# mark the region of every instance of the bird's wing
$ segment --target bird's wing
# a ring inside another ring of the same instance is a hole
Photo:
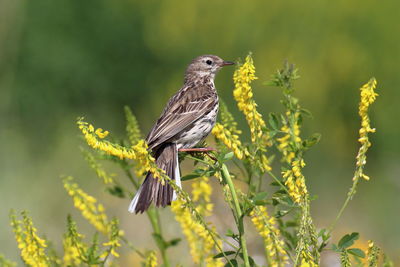
[[[198,86],[189,86],[184,87],[175,95],[170,99],[166,107],[147,137],[146,139],[150,149],[158,146],[164,142],[170,140],[194,122],[212,110],[217,103],[218,99],[215,90],[208,85]]]

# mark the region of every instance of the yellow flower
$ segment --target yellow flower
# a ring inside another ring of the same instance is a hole
[[[299,120],[300,114],[301,113],[297,112],[294,115],[294,122],[291,129],[291,127],[289,127],[288,123],[284,124],[281,128],[281,130],[284,134],[281,138],[277,138],[278,144],[279,143],[278,147],[279,151],[283,154],[283,156],[282,160],[288,163],[289,163],[294,159],[295,155],[295,154],[292,148],[291,143],[297,144],[301,144],[302,140],[300,136],[300,129]],[[290,115],[289,110],[286,114],[289,118]]]
[[[117,219],[113,219],[109,225],[108,224],[109,232],[109,241],[105,243],[103,243],[103,246],[108,246],[109,248],[109,253],[110,253],[115,257],[119,257],[119,255],[116,251],[117,248],[121,246],[120,242],[120,238],[123,236],[123,232],[120,230],[119,229],[119,224]]]
[[[63,181],[64,187],[69,195],[72,197],[75,207],[80,210],[84,218],[85,218],[100,232],[104,234],[108,234],[108,220],[106,215],[104,211],[104,207],[100,204],[96,205],[97,201],[94,197],[90,196],[81,189],[79,187],[76,183],[72,183],[73,177],[68,177]]]
[[[274,267],[284,267],[288,262],[288,257],[286,252],[284,248],[284,244],[279,230],[276,226],[276,221],[274,217],[269,217],[267,211],[266,207],[262,206],[255,206],[250,214],[251,220],[259,233],[264,239],[265,249],[267,256],[269,266]]]
[[[235,155],[238,159],[242,159],[244,155],[248,153],[247,148],[243,147],[238,135],[234,134],[228,129],[223,125],[219,123],[216,123],[216,124],[212,130],[212,134],[214,135],[216,139],[220,140],[227,147],[233,151]]]
[[[158,266],[157,261],[157,259],[155,251],[150,251],[147,256],[145,260],[145,265],[143,266],[148,267],[156,267]]]
[[[103,129],[99,128],[97,129],[96,129],[95,133],[98,137],[102,139],[106,137],[107,135],[108,137],[109,132],[107,131],[103,131]]]
[[[21,250],[21,257],[26,264],[30,266],[37,267],[45,267],[49,266],[49,258],[45,253],[45,249],[47,246],[46,240],[42,239],[36,234],[37,230],[33,225],[31,218],[27,214],[26,212],[22,212],[23,221],[18,221],[14,213],[11,214],[11,223],[19,249]]]
[[[361,87],[360,90],[361,91],[360,96],[361,97],[359,105],[359,115],[361,118],[361,127],[359,131],[359,137],[358,141],[362,144],[358,152],[356,165],[357,167],[353,180],[360,178],[364,178],[365,180],[369,180],[369,177],[363,173],[363,168],[366,163],[366,154],[368,149],[371,145],[368,135],[370,133],[374,133],[375,129],[370,127],[370,121],[368,113],[369,107],[375,100],[378,95],[374,90],[376,87],[377,82],[373,77],[369,82]]]
[[[218,246],[220,247],[222,242],[218,239],[218,244],[215,243],[216,235],[212,236],[210,232],[194,215],[187,201],[183,198],[179,198],[171,203],[171,209],[174,214],[176,219],[180,224],[189,245],[192,258],[195,264],[199,264],[204,259],[212,258],[213,255],[212,250]],[[195,208],[197,212],[203,215],[211,214],[212,210],[212,205],[209,203],[212,190],[208,183],[208,178],[204,177],[200,180],[193,183],[193,189],[192,193],[197,202],[200,202]],[[218,261],[209,260],[210,264],[218,262]]]
[[[63,261],[63,266],[67,267],[70,266],[78,266],[80,265],[82,261],[81,261],[79,249],[78,249],[76,244],[75,244],[70,236],[66,236],[63,241],[64,252]]]
[[[257,105],[253,98],[253,93],[250,84],[253,80],[258,79],[255,75],[255,68],[253,62],[253,60],[249,54],[246,58],[245,63],[237,68],[234,74],[234,78],[235,88],[233,92],[234,97],[237,102],[238,108],[242,111],[245,116],[251,132],[251,139],[253,143],[258,138],[263,135],[263,129],[266,125],[263,119],[261,114],[256,110]]]
[[[282,175],[289,192],[290,196],[292,197],[293,201],[300,204],[302,200],[306,198],[308,193],[307,188],[305,182],[305,178],[301,171],[305,164],[303,159],[296,159],[291,162],[291,169],[282,172]]]

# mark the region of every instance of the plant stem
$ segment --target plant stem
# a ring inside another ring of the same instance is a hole
[[[160,223],[159,224],[158,211],[153,207],[152,207],[148,209],[147,214],[150,221],[152,225],[153,231],[154,229],[153,238],[155,239],[157,246],[159,249],[163,260],[164,266],[165,267],[169,267],[169,260],[166,252],[166,248],[164,239],[162,235],[162,231]]]
[[[225,164],[222,164],[222,174],[226,183],[227,183],[231,193],[233,202],[234,202],[234,211],[237,222],[238,229],[240,238],[240,242],[243,253],[243,258],[245,267],[250,267],[250,265],[248,255],[247,247],[244,230],[243,220],[243,216],[242,211],[240,207],[238,199],[234,185],[228,170]]]
[[[153,206],[146,211],[146,213],[151,223],[153,230],[153,238],[156,243],[157,247],[158,247],[163,260],[164,266],[164,267],[168,267],[170,266],[168,257],[166,252],[166,248],[164,239],[162,235],[162,231],[161,226],[159,220],[158,212]],[[132,183],[136,190],[138,190],[139,186],[138,182],[135,180],[129,169],[125,169],[125,172],[128,178]]]
[[[348,204],[355,194],[357,185],[358,185],[359,179],[357,176],[356,179],[354,179],[352,187],[350,189],[346,199],[343,205],[340,210],[335,219],[332,223],[328,229],[328,235],[330,236],[332,232],[338,221],[342,215]]]

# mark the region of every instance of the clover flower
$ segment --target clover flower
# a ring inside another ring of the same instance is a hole
[[[247,149],[243,147],[238,135],[234,134],[228,129],[223,125],[219,123],[216,123],[216,124],[212,130],[212,134],[214,135],[216,139],[221,141],[224,145],[233,151],[235,155],[238,159],[243,159],[244,155],[244,154],[248,154]]]
[[[144,266],[147,267],[156,267],[158,266],[157,259],[155,251],[150,251],[147,255],[147,257],[146,257]]]
[[[33,226],[32,219],[28,216],[26,212],[22,212],[23,221],[17,220],[16,215],[12,212],[10,216],[11,218],[11,225],[13,229],[18,246],[21,251],[21,256],[24,262],[28,265],[36,267],[45,267],[50,266],[48,257],[45,253],[45,248],[47,247],[47,243],[45,239],[40,238],[37,234],[37,229]]]
[[[368,113],[369,107],[375,100],[378,95],[374,90],[376,87],[377,82],[373,77],[369,82],[364,85],[360,88],[360,97],[361,97],[359,105],[359,115],[361,118],[361,127],[359,131],[360,138],[357,140],[362,144],[358,152],[356,166],[357,168],[353,180],[355,180],[361,177],[365,179],[365,180],[369,180],[369,177],[363,173],[363,169],[366,162],[366,154],[371,144],[369,140],[368,133],[375,133],[375,128],[371,128],[370,121]]]
[[[245,63],[240,66],[236,70],[234,74],[234,78],[235,88],[233,92],[234,97],[237,102],[238,108],[242,111],[245,116],[250,129],[252,142],[254,142],[263,135],[263,129],[266,125],[263,119],[261,114],[256,110],[257,106],[253,98],[253,93],[250,84],[253,80],[258,79],[255,75],[255,69],[251,55],[248,55],[246,58]]]
[[[103,141],[99,140],[100,136],[98,135],[99,131],[95,130],[93,125],[84,122],[82,118],[79,118],[77,122],[78,126],[82,133],[88,145],[95,149],[98,149],[121,159],[131,159],[135,161],[136,173],[141,174],[149,171],[153,174],[154,178],[159,178],[163,179],[165,176],[165,172],[157,167],[154,161],[154,158],[149,154],[147,144],[143,139],[140,140],[134,145],[130,148],[126,148],[117,144],[112,143],[108,141],[104,140]]]
[[[108,226],[108,220],[106,214],[105,214],[103,205],[97,204],[97,200],[93,197],[89,195],[79,188],[78,184],[72,183],[73,177],[68,177],[63,181],[64,187],[69,195],[72,197],[75,207],[80,210],[84,218],[86,218],[100,233],[107,234],[109,229]]]
[[[256,206],[250,213],[251,220],[256,228],[258,232],[264,239],[265,249],[267,256],[269,266],[274,267],[281,267],[285,266],[288,262],[288,257],[286,252],[284,248],[284,244],[279,230],[276,226],[276,222],[275,218],[268,215],[266,207],[262,206]]]
[[[203,260],[208,260],[209,264],[211,264],[206,266],[220,266],[216,264],[220,261],[217,259],[212,261],[212,252],[216,245],[213,237],[208,229],[196,218],[191,210],[188,206],[187,200],[184,198],[179,198],[171,203],[171,209],[174,214],[176,219],[180,224],[184,234],[189,244],[190,250],[194,263],[198,264]],[[208,183],[208,178],[204,177],[192,184],[193,203],[198,203],[195,207],[196,211],[204,217],[212,213],[213,206],[210,202],[210,196],[212,192],[212,188]],[[217,240],[219,246],[221,246],[221,241]]]
[[[305,178],[301,171],[305,164],[304,159],[299,159],[301,160],[293,160],[291,163],[291,169],[282,172],[283,177],[285,180],[285,185],[287,186],[289,193],[292,198],[294,202],[299,203],[306,197],[308,193],[307,188],[305,182]]]

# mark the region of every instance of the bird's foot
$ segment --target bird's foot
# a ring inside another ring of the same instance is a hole
[[[213,160],[216,161],[217,161],[217,157],[216,159],[213,155],[210,155],[210,152],[216,151],[216,149],[210,147],[206,147],[204,148],[184,148],[178,149],[178,152],[196,153],[203,153]]]

